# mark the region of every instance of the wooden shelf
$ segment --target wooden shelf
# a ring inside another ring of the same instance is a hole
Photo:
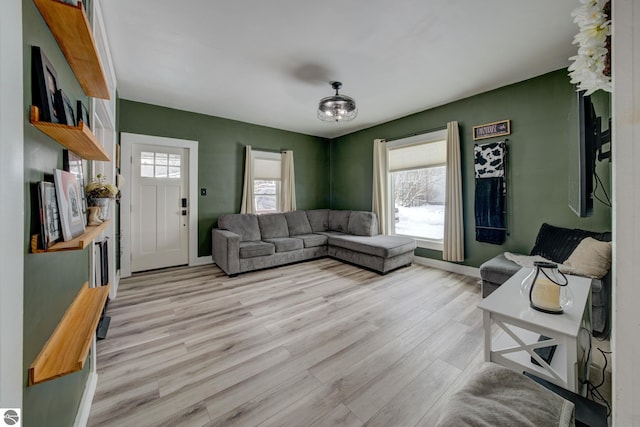
[[[86,226],[85,233],[69,241],[55,243],[46,250],[40,249],[38,247],[38,235],[33,235],[31,241],[31,249],[32,253],[42,253],[75,250],[81,250],[85,248],[107,227],[111,220],[107,220],[97,226]]]
[[[29,368],[29,386],[33,385],[75,372],[83,369],[97,326],[109,292],[110,285],[92,288],[85,282],[72,304],[68,308],[60,322],[45,344],[40,353]]]
[[[81,3],[76,6],[55,0],[33,0],[36,5],[65,56],[77,79],[86,94],[96,98],[110,99],[110,93],[105,75],[87,17]]]
[[[39,121],[39,108],[31,105],[30,122],[41,131],[49,136],[65,147],[72,151],[81,157],[88,160],[111,161],[110,157],[90,129],[81,122],[79,126],[68,126],[68,125]]]

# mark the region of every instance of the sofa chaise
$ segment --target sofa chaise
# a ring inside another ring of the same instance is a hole
[[[218,227],[212,230],[212,259],[229,276],[251,271],[329,256],[350,263],[384,274],[394,269],[412,264],[416,242],[408,237],[379,235],[377,216],[372,212],[341,210],[318,209],[312,210],[260,215],[248,214],[229,214],[221,215],[218,220]]]
[[[535,256],[541,256],[558,264],[566,263],[582,241],[588,237],[602,242],[611,242],[611,232],[595,232],[579,229],[571,229],[550,225],[544,222],[539,231],[533,248],[530,255]],[[610,272],[607,272],[602,278],[592,278],[591,287],[592,317],[592,329],[597,334],[604,334],[608,332],[610,316],[610,297],[611,293]],[[523,267],[509,259],[502,253],[487,261],[480,266],[482,297],[485,298]]]

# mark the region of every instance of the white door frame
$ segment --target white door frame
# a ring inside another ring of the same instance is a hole
[[[23,94],[23,63],[22,2],[18,0],[10,0],[2,4],[3,8],[0,18],[0,79],[0,167],[0,195],[2,199],[0,206],[0,221],[3,225],[2,236],[0,242],[0,331],[0,408],[22,408],[23,390],[23,303],[24,278],[23,265],[25,255],[24,212],[24,199],[26,186],[24,180],[23,150],[25,114]]]
[[[189,151],[189,173],[188,182],[189,210],[189,253],[188,258],[190,266],[198,265],[198,194],[197,190],[198,182],[198,141],[153,136],[121,132],[121,172],[125,180],[125,184],[121,188],[122,195],[121,200],[121,262],[120,266],[121,272],[121,277],[127,277],[131,275],[131,203],[132,144],[142,144],[161,147],[169,147],[184,148]]]

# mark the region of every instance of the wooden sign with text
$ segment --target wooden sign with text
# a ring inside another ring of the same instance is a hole
[[[473,127],[473,140],[477,140],[494,137],[506,135],[510,135],[510,120],[505,120]]]

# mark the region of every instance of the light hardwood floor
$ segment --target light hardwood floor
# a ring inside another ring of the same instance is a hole
[[[107,339],[98,342],[97,359],[99,379],[89,421],[90,426],[214,425],[351,426],[369,425],[392,426],[434,426],[442,401],[463,382],[482,360],[483,333],[478,280],[416,265],[383,276],[335,260],[323,259],[228,278],[215,266],[170,269],[135,276],[121,281],[118,296],[107,309],[112,319]]]

